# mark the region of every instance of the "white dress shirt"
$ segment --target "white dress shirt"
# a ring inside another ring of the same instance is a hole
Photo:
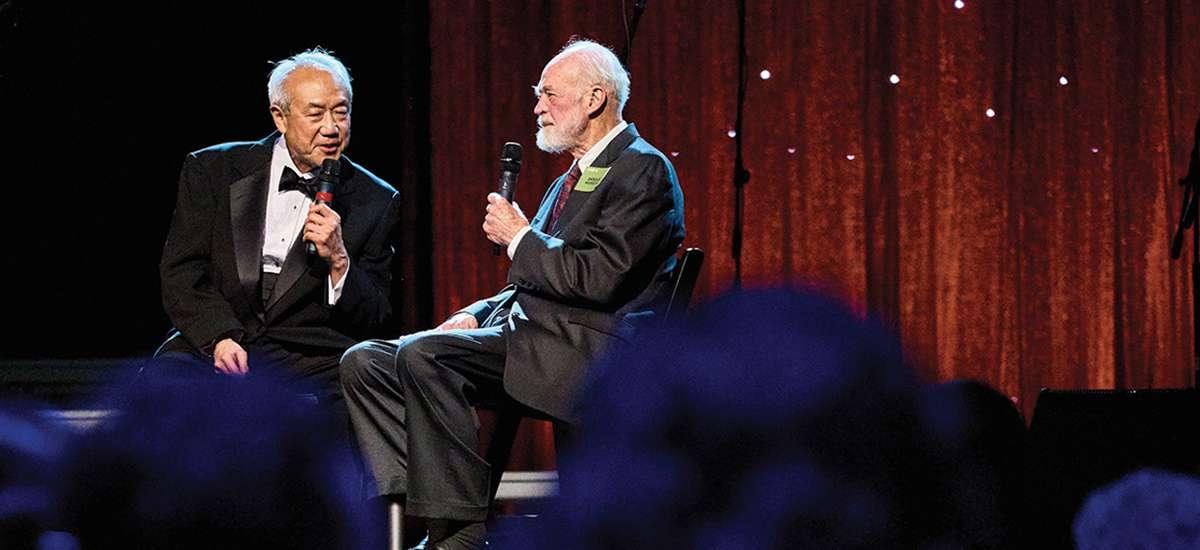
[[[296,167],[287,149],[285,140],[281,137],[276,140],[273,149],[269,175],[271,186],[267,203],[262,254],[262,272],[279,274],[290,249],[302,232],[312,200],[300,190],[279,191],[279,183],[285,168],[289,168],[306,180],[315,177],[310,173],[302,173]],[[328,305],[335,305],[341,295],[346,277],[344,276],[335,284],[328,276]]]

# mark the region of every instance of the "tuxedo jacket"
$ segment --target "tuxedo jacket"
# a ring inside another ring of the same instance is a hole
[[[507,349],[503,379],[506,392],[521,403],[572,423],[579,418],[573,406],[590,364],[611,344],[629,340],[635,330],[652,322],[664,308],[676,251],[685,236],[683,196],[673,166],[662,153],[641,138],[632,124],[614,138],[591,166],[609,171],[592,190],[584,183],[587,173],[570,195],[554,228],[546,225],[566,175],[560,176],[548,190],[528,231],[516,247],[508,276],[508,286],[498,294],[464,308],[484,326],[506,322]]]
[[[278,132],[260,141],[220,144],[187,155],[179,179],[177,201],[160,266],[163,305],[176,330],[161,349],[175,351],[206,351],[221,337],[236,335],[246,344],[269,340],[306,357],[336,356],[359,340],[373,336],[390,315],[392,232],[398,217],[398,194],[391,186],[345,157],[330,207],[340,215],[342,236],[351,263],[337,305],[328,306],[328,263],[321,258],[308,258],[299,235],[288,253],[271,297],[264,301],[260,288],[261,264],[268,193],[275,191],[278,182],[268,182],[273,148]]]

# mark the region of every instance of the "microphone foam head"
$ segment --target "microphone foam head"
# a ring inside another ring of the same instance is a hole
[[[503,147],[500,160],[503,170],[514,172],[519,172],[520,168],[522,153],[522,147],[519,143],[513,142],[506,142]]]
[[[330,177],[328,176],[336,177],[340,175],[340,159],[336,158],[326,158],[322,163],[320,174],[322,176]]]

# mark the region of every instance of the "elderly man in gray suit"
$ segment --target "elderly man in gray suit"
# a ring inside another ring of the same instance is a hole
[[[474,404],[507,394],[521,403],[567,423],[576,423],[575,399],[593,359],[615,341],[626,340],[661,311],[677,249],[684,237],[683,197],[672,163],[623,120],[622,111],[629,94],[629,75],[610,49],[591,41],[574,41],[548,62],[536,87],[537,147],[552,153],[568,153],[574,157],[570,170],[551,185],[532,220],[498,194],[489,194],[483,230],[489,240],[506,248],[511,264],[506,288],[455,313],[437,328],[390,341],[366,341],[347,352],[342,361],[342,382],[358,442],[373,479],[371,494],[403,502],[411,515],[430,518],[430,543],[437,548],[480,548],[483,543],[489,496],[490,465],[478,453]]]

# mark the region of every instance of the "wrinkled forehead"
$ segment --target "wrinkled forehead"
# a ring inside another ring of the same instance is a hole
[[[556,88],[572,87],[576,85],[579,77],[579,73],[578,60],[573,56],[569,56],[564,58],[556,58],[551,60],[545,67],[542,72],[538,87],[543,88],[547,87]]]
[[[309,94],[322,94],[337,93],[348,101],[349,92],[337,78],[330,72],[321,68],[305,66],[297,68],[287,76],[283,85],[292,92],[293,96]]]

